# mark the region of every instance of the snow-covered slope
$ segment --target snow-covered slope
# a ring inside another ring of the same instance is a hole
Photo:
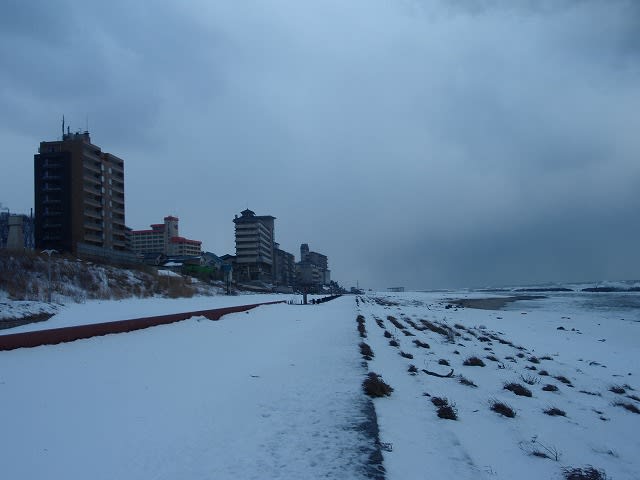
[[[601,313],[577,309],[570,299],[539,299],[535,308],[523,308],[516,302],[506,311],[495,311],[447,308],[438,294],[411,294],[364,297],[358,304],[366,320],[367,338],[363,339],[372,349],[375,356],[369,363],[369,369],[381,375],[395,390],[390,397],[375,400],[380,426],[381,441],[390,444],[383,457],[390,478],[524,479],[561,478],[562,469],[592,464],[617,480],[638,478],[640,442],[637,435],[640,416],[617,404],[631,405],[631,410],[640,408],[637,359],[640,352],[640,324]],[[432,403],[433,397],[446,398],[457,412],[457,420],[438,418],[438,408]],[[492,411],[489,405],[497,401],[512,407],[517,416],[509,418]],[[517,384],[531,391],[531,397],[519,396],[503,387],[509,383]],[[465,365],[465,360],[475,356],[483,360],[484,366]],[[447,375],[453,369],[453,377],[441,378],[425,372]],[[460,375],[476,385],[462,384]],[[418,369],[414,375],[408,371],[410,364]]]

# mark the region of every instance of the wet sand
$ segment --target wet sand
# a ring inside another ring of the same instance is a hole
[[[545,298],[545,296],[537,295],[514,295],[516,296],[503,297],[468,299],[459,299],[450,301],[449,303],[460,307],[490,310],[500,310],[507,304],[522,300],[535,300]]]

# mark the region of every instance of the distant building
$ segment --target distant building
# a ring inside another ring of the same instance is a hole
[[[100,147],[91,143],[89,132],[79,133],[64,133],[64,122],[62,140],[40,142],[38,154],[34,155],[35,231],[35,244],[37,249],[55,249],[61,252],[99,256],[117,260],[131,260],[133,256],[127,251],[125,217],[124,174],[124,161],[116,156],[102,151]]]
[[[331,280],[330,275],[330,271],[328,268],[328,260],[327,256],[316,252],[310,251],[308,244],[301,244],[300,250],[301,254],[301,258],[300,262],[296,264],[296,269],[297,285],[304,286],[314,289],[318,289],[322,286],[329,284]]]
[[[274,277],[274,283],[279,286],[285,286],[289,287],[295,285],[296,280],[295,261],[294,255],[279,248],[279,243],[274,245],[275,260]]]
[[[33,249],[35,244],[34,241],[34,217],[22,214],[12,214],[8,212],[0,212],[0,248],[17,249]]]
[[[247,209],[242,211],[240,218],[236,215],[233,221],[235,225],[235,243],[236,247],[235,274],[238,281],[252,281],[257,280],[265,282],[272,282],[274,271],[274,226],[275,216],[256,216],[253,211]]]
[[[405,287],[389,287],[388,290],[390,292],[403,292],[405,291]]]
[[[150,225],[151,229],[145,230],[132,230],[130,233],[131,245],[134,252],[139,255],[150,255],[155,254],[168,256],[196,256],[201,255],[201,241],[189,239],[179,236],[179,218],[174,216],[166,216],[163,224],[154,224]]]

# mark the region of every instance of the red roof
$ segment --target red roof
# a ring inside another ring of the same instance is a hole
[[[183,237],[171,237],[170,240],[171,243],[183,243],[195,245],[200,245],[203,243],[200,241],[187,239]]]

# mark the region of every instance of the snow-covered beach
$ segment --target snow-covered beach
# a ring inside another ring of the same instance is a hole
[[[634,309],[596,308],[586,294],[558,294],[539,299],[509,303],[501,311],[452,307],[453,298],[480,298],[488,294],[461,292],[404,293],[346,296],[319,306],[274,305],[227,316],[216,322],[196,318],[175,324],[56,345],[0,352],[1,448],[5,478],[372,478],[378,476],[374,460],[381,449],[387,479],[457,478],[516,479],[563,478],[563,469],[591,465],[617,480],[638,478],[640,442],[635,434],[640,418],[632,409],[640,407],[638,314]],[[224,296],[212,301],[200,297],[186,300],[126,300],[69,306],[37,328],[72,325],[90,319],[113,319],[226,306]],[[394,390],[391,396],[373,399],[380,432],[379,445],[372,429],[365,426],[371,417],[361,385],[368,371],[378,373]],[[447,399],[458,419],[439,418],[433,398]],[[511,406],[516,416],[510,419],[491,410],[492,401]],[[359,353],[361,341],[372,347],[373,357],[366,362]],[[522,397],[503,387],[517,383],[532,395]],[[272,297],[243,295],[244,304],[268,301]],[[358,335],[356,316],[364,317],[365,337]],[[482,360],[483,366],[465,365],[472,356]]]

